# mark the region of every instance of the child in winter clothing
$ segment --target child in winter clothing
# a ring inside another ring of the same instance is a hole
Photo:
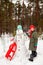
[[[35,31],[35,26],[34,25],[30,25],[30,31],[29,29],[30,34],[29,32],[30,36],[30,39],[29,50],[33,51],[32,52],[30,55],[30,56],[29,60],[32,61],[33,61],[33,58],[37,56],[37,52],[36,52],[38,39],[36,29]]]

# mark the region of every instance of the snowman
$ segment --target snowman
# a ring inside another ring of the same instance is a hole
[[[19,25],[17,27],[15,38],[14,37],[16,44],[17,42],[17,46],[16,57],[20,58],[18,59],[26,58],[26,57],[28,53],[28,51],[25,45],[25,40],[27,39],[22,29],[22,27],[23,26]]]

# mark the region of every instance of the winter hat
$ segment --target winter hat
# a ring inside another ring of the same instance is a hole
[[[22,30],[22,26],[20,25],[18,25],[17,27],[17,31],[18,29],[21,30]]]
[[[34,25],[30,25],[30,27],[29,27],[31,31],[34,31],[35,30],[35,26]]]

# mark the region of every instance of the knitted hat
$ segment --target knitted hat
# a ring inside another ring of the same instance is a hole
[[[17,29],[22,30],[22,26],[20,24],[19,26],[18,24]]]
[[[33,31],[35,30],[35,26],[34,25],[30,25],[30,27],[28,27],[32,30],[30,31]]]

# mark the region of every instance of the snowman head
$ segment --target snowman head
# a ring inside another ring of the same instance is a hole
[[[16,34],[22,34],[23,32],[22,27],[23,26],[19,25],[18,24]]]

